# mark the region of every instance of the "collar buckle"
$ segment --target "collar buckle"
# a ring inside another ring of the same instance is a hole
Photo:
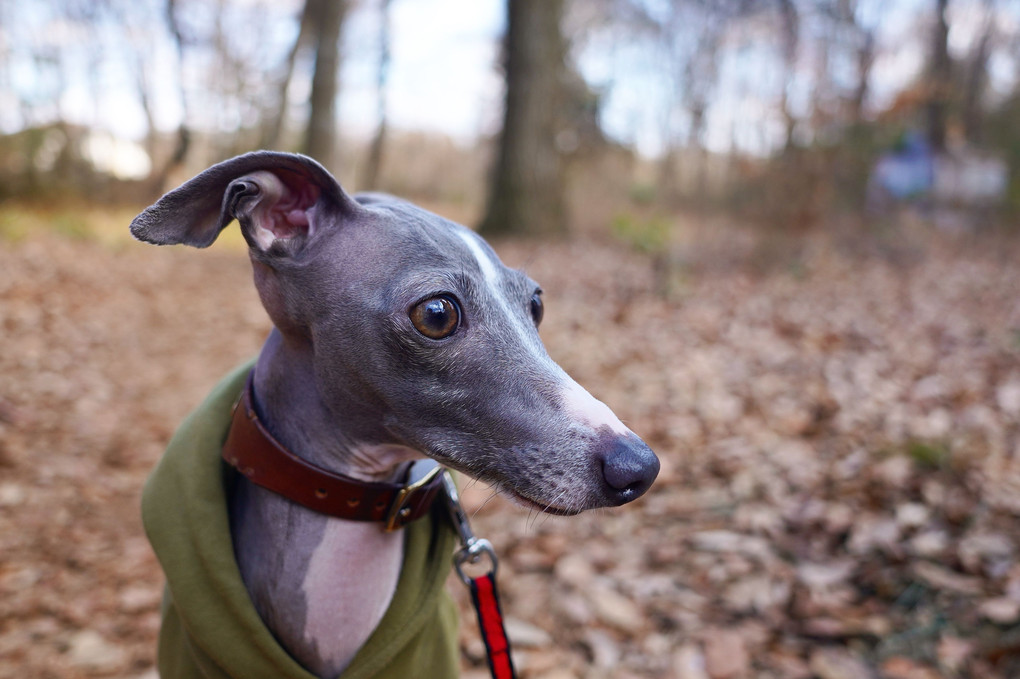
[[[432,468],[419,479],[402,487],[397,493],[386,516],[384,530],[388,532],[401,528],[412,514],[412,507],[407,504],[416,497],[419,492],[428,489],[443,469],[436,463]]]

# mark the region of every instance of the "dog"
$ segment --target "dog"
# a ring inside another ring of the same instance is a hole
[[[399,199],[381,194],[348,195],[329,172],[308,156],[260,150],[216,164],[169,193],[136,217],[130,228],[136,238],[154,244],[208,247],[235,218],[247,243],[256,290],[274,326],[252,368],[237,372],[209,403],[218,418],[214,427],[190,425],[176,445],[215,451],[191,454],[204,471],[176,467],[151,481],[142,504],[147,530],[168,576],[172,630],[165,617],[159,650],[162,675],[191,676],[175,669],[172,644],[183,636],[209,654],[217,652],[196,630],[204,618],[189,624],[180,602],[199,576],[171,576],[170,569],[213,558],[183,554],[198,538],[173,538],[170,547],[156,543],[186,520],[174,518],[175,505],[187,505],[192,494],[214,499],[207,513],[194,520],[193,533],[229,531],[232,553],[218,556],[207,572],[243,614],[242,628],[264,645],[278,644],[285,653],[265,652],[274,663],[287,656],[316,677],[334,677],[349,671],[375,641],[408,573],[412,527],[393,520],[410,514],[409,507],[389,507],[379,516],[356,520],[327,515],[312,508],[323,488],[293,483],[309,500],[294,500],[272,485],[277,474],[241,460],[251,436],[295,459],[286,461],[364,488],[420,488],[433,482],[408,479],[427,459],[489,484],[527,508],[563,515],[628,503],[647,491],[660,469],[656,455],[605,406],[567,375],[547,354],[537,332],[544,310],[541,287],[523,272],[505,267],[488,244],[473,231]],[[210,463],[226,437],[231,471],[217,476],[219,460]],[[220,667],[216,676],[251,676]],[[243,391],[241,402],[230,416],[229,408]],[[198,442],[199,429],[213,441]],[[441,533],[434,525],[427,542]]]

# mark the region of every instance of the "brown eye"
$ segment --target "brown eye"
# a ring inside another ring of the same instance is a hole
[[[541,291],[537,291],[532,297],[530,301],[530,310],[536,327],[540,325],[544,315],[544,305],[541,296]]]
[[[411,309],[409,316],[415,328],[426,337],[436,340],[445,338],[453,334],[459,326],[460,318],[460,313],[456,302],[446,297],[434,297],[421,302]]]

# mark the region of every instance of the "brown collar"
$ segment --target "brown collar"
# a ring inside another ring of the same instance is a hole
[[[384,522],[386,530],[395,530],[425,515],[442,485],[441,468],[437,465],[421,478],[412,482],[408,478],[401,484],[363,481],[331,472],[303,460],[292,453],[272,436],[260,421],[253,407],[253,370],[249,375],[244,391],[234,410],[231,426],[222,451],[223,459],[252,482],[319,513],[350,520]]]

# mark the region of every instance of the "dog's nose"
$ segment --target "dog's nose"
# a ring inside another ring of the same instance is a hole
[[[609,500],[615,505],[621,505],[636,499],[646,492],[658,474],[660,467],[659,460],[648,446],[635,435],[630,434],[626,436],[617,437],[605,451],[602,458],[602,471]]]

